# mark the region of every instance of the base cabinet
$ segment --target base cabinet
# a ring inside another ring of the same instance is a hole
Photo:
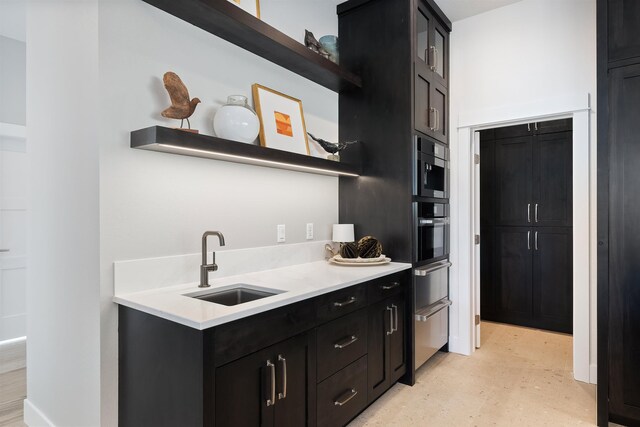
[[[307,408],[309,376],[312,371],[309,365],[311,348],[307,334],[303,334],[258,352],[217,368],[215,372],[215,393],[216,397],[215,414],[215,426],[220,427],[253,426],[274,426],[293,427],[307,424]]]
[[[198,426],[221,427],[254,426],[344,426],[405,374],[408,353],[405,328],[405,289],[411,281],[408,270],[201,331],[122,306],[119,312],[119,426]]]

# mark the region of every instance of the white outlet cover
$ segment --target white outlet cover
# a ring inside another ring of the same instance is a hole
[[[283,224],[279,224],[281,225],[277,225],[277,241],[278,243],[282,243],[286,241],[285,225]]]
[[[306,239],[308,240],[312,240],[314,237],[314,227],[313,223],[307,223],[306,226]]]

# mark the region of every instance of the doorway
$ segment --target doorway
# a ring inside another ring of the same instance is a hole
[[[480,235],[482,240],[480,252],[480,319],[571,334],[573,327],[573,303],[572,244],[573,240],[572,149],[572,118],[480,130]]]

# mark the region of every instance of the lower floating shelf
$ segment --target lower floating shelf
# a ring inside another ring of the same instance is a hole
[[[227,161],[324,175],[337,176],[359,176],[360,172],[359,168],[355,166],[305,155],[238,142],[159,126],[155,126],[131,132],[131,148]]]

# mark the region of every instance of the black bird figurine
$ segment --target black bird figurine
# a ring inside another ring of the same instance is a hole
[[[355,140],[353,141],[349,141],[334,143],[318,138],[311,134],[312,133],[307,132],[307,134],[323,148],[327,152],[333,155],[335,155],[346,148],[350,145],[360,142]]]
[[[330,54],[319,42],[315,37],[311,31],[305,30],[305,36],[304,41],[306,47],[315,52],[328,59],[330,58]]]

